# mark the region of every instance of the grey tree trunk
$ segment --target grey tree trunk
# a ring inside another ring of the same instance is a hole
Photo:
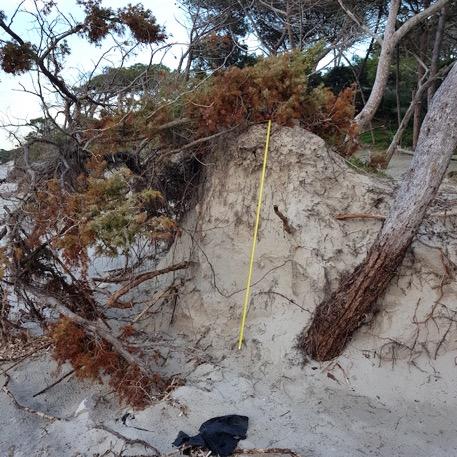
[[[369,97],[363,109],[356,117],[356,121],[361,131],[365,130],[373,118],[381,102],[388,81],[390,70],[390,66],[395,48],[397,43],[393,39],[397,16],[401,1],[399,0],[393,0],[390,9],[389,14],[384,33],[377,69],[375,80]]]
[[[432,54],[430,69],[430,78],[434,78],[438,71],[439,57],[442,45],[443,39],[447,16],[447,8],[443,7],[441,11],[436,33],[435,38]],[[434,81],[428,90],[427,101],[428,99],[428,106],[430,106],[432,98],[436,90],[436,81]]]
[[[359,128],[362,133],[366,129],[373,118],[382,100],[388,80],[390,71],[390,67],[394,53],[395,48],[403,37],[416,26],[429,17],[436,13],[449,3],[449,0],[438,0],[423,11],[410,18],[399,28],[395,30],[401,0],[392,0],[383,38],[376,36],[381,45],[381,50],[374,84],[367,102],[361,111],[356,117],[356,122]],[[345,7],[341,0],[338,0],[342,7],[352,19],[353,14]]]
[[[383,226],[362,264],[357,267],[354,272],[345,279],[330,297],[319,305],[309,329],[301,335],[300,346],[305,354],[317,360],[323,361],[332,359],[340,354],[356,330],[377,307],[377,303],[393,277],[421,223],[430,203],[436,195],[453,153],[457,146],[457,64],[455,64],[436,93],[422,126],[416,151],[407,175],[402,183]]]

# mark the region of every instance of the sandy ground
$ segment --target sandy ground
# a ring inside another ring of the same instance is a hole
[[[140,413],[126,426],[118,419],[131,409],[119,405],[106,385],[89,385],[70,377],[37,398],[32,396],[56,379],[55,366],[46,350],[11,369],[9,387],[21,404],[57,417],[52,421],[19,409],[5,393],[0,391],[0,456],[59,456],[154,455],[153,450],[131,445],[99,427],[101,423],[127,437],[144,440],[163,453],[173,452],[171,444],[179,430],[194,434],[202,422],[216,415],[235,413],[250,416],[248,439],[239,444],[244,448],[289,448],[303,456],[332,457],[374,456],[385,457],[446,457],[457,455],[457,392],[455,388],[457,347],[457,331],[452,319],[457,292],[453,279],[446,276],[441,253],[457,264],[457,244],[452,237],[453,220],[426,220],[403,265],[388,292],[374,321],[361,329],[342,356],[329,363],[303,365],[302,357],[294,348],[298,334],[308,324],[314,308],[338,282],[340,276],[355,266],[363,257],[380,227],[380,221],[336,221],[336,212],[386,212],[395,186],[394,180],[355,173],[325,147],[320,139],[297,128],[273,130],[262,223],[259,238],[253,290],[243,351],[236,350],[240,310],[248,259],[264,129],[256,127],[210,157],[199,205],[188,215],[184,232],[163,264],[191,258],[196,266],[174,277],[182,286],[172,326],[170,307],[159,308],[141,327],[157,342],[167,362],[159,370],[168,375],[181,373],[188,383]],[[286,234],[272,207],[277,204],[296,231],[293,235]],[[137,295],[147,295],[166,286],[173,278],[160,278]],[[445,198],[455,198],[457,191],[451,184],[444,184]],[[426,319],[434,309],[433,319]]]

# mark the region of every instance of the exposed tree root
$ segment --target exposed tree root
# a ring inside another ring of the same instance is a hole
[[[2,389],[8,396],[12,400],[16,407],[22,410],[35,415],[44,419],[51,421],[62,420],[66,421],[69,419],[53,416],[48,414],[20,404],[9,389],[8,386],[10,379],[9,375],[5,374],[6,378],[6,381],[2,387]]]
[[[153,450],[155,456],[161,456],[161,453],[153,446],[144,440],[140,439],[129,438],[114,430],[107,426],[102,424],[97,425],[92,428],[105,431],[113,435],[117,438],[123,440],[126,444],[131,445],[139,445],[143,446],[147,449]]]

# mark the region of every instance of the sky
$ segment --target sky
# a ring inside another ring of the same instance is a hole
[[[23,91],[34,87],[31,73],[19,76],[11,76],[1,72],[0,77],[0,124],[23,124],[25,120],[29,120],[41,116],[40,104],[38,98]],[[185,44],[188,40],[187,32],[184,26],[185,16],[173,0],[143,0],[143,4],[153,12],[159,24],[165,27],[170,42],[179,43],[164,55],[157,56],[155,63],[163,58],[163,63],[172,68],[176,66]],[[67,60],[65,76],[69,80],[77,81],[79,75],[83,72],[89,72],[102,54],[108,50],[112,43],[105,41],[101,47],[96,47],[80,39],[75,39],[69,43],[74,46],[72,54]],[[12,27],[19,35],[28,37],[31,42],[36,41],[37,35],[34,29],[35,24],[27,14],[17,14]],[[80,10],[76,5],[76,0],[56,0],[57,5],[63,13],[77,15]],[[4,128],[0,128],[0,149],[9,149],[17,145],[17,141],[9,136],[8,132]],[[4,11],[9,19],[20,2],[19,0],[1,0],[0,9]],[[149,62],[150,50],[146,48],[129,61],[129,65],[139,62],[145,63]],[[132,0],[105,0],[105,5],[115,8],[125,6],[129,3],[136,3]],[[25,0],[22,5],[22,9],[34,10],[33,0]],[[111,59],[105,63],[107,64],[111,61],[115,63],[117,55],[111,55]]]

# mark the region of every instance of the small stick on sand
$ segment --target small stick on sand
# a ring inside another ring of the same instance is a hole
[[[249,455],[256,454],[277,454],[288,455],[292,457],[302,457],[297,453],[295,452],[290,449],[282,448],[254,448],[250,449],[236,449],[233,454],[245,454]]]
[[[156,456],[161,456],[160,451],[153,446],[147,442],[141,439],[137,439],[129,438],[114,430],[109,427],[102,424],[97,425],[92,428],[105,431],[124,441],[127,445],[141,445],[155,452]]]
[[[33,399],[34,398],[46,392],[52,388],[71,375],[76,371],[73,369],[61,377],[53,383],[43,389],[37,393],[33,395]]]

